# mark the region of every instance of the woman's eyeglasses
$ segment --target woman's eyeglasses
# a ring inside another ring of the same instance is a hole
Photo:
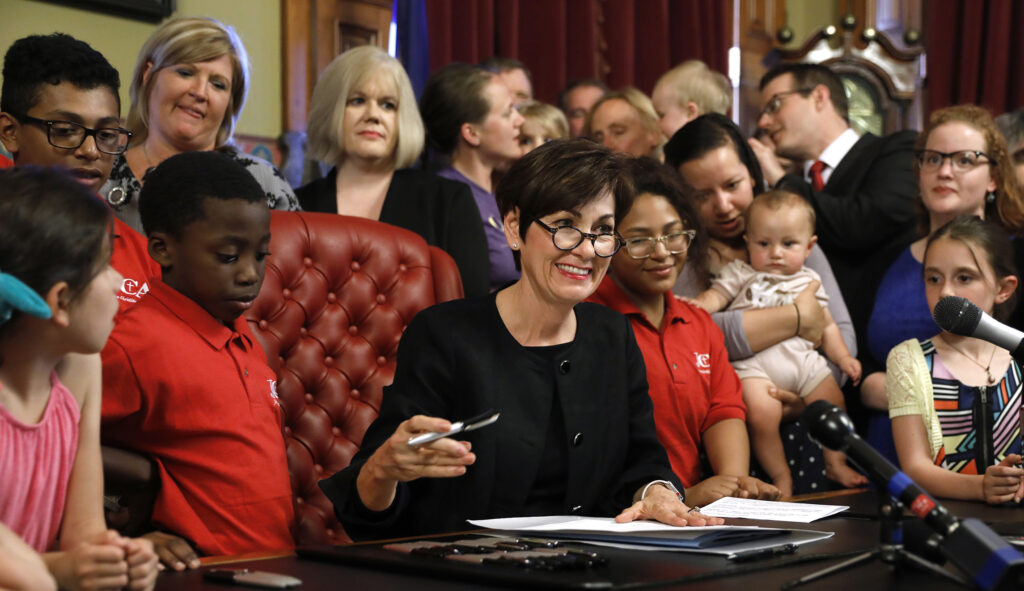
[[[921,171],[933,172],[941,168],[945,160],[949,159],[953,170],[960,173],[969,171],[980,165],[992,163],[991,157],[983,152],[975,150],[964,150],[946,153],[926,149],[917,151],[916,155]]]
[[[657,238],[651,237],[639,237],[625,240],[626,253],[634,259],[644,259],[649,257],[658,243],[663,243],[669,254],[680,254],[687,251],[695,236],[695,230],[686,230],[678,232],[670,233]]]
[[[125,152],[133,132],[118,127],[91,129],[77,123],[57,120],[45,120],[25,115],[14,115],[20,121],[36,124],[46,128],[48,141],[52,146],[64,149],[77,149],[83,144],[86,138],[90,136],[94,137],[97,148],[100,152],[117,155]]]
[[[599,257],[605,258],[613,256],[621,247],[623,243],[622,239],[614,234],[598,234],[588,233],[572,226],[564,226],[552,227],[535,218],[537,224],[552,234],[552,241],[555,247],[563,251],[571,251],[581,244],[585,237],[592,242],[595,254]]]

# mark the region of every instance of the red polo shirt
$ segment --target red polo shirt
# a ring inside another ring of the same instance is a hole
[[[660,331],[652,325],[632,301],[610,277],[606,277],[589,301],[602,304],[625,315],[630,321],[645,362],[650,396],[653,402],[658,437],[667,452],[674,471],[687,488],[701,481],[699,453],[703,432],[719,421],[732,418],[745,420],[745,407],[742,400],[741,382],[729,362],[721,331],[705,311],[678,300],[666,292],[666,310]]]
[[[150,277],[161,277],[161,268],[148,254],[148,242],[146,238],[115,216],[114,221],[114,233],[111,266],[124,277],[118,294],[119,306],[119,315],[123,313],[149,291],[148,281]]]
[[[294,516],[275,375],[242,316],[230,328],[220,323],[197,304],[154,277],[148,294],[121,316],[102,353],[103,365],[102,442],[142,452],[157,461],[162,484],[154,507],[153,520],[157,527],[191,540],[201,553],[218,555],[293,547],[291,532]]]

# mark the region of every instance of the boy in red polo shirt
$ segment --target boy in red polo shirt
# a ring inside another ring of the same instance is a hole
[[[262,285],[270,238],[270,215],[262,189],[247,171],[228,156],[217,152],[187,152],[165,160],[151,173],[140,195],[140,212],[152,255],[162,268],[162,279],[150,280],[150,293],[122,315],[103,352],[103,442],[143,453],[155,460],[162,481],[151,518],[155,527],[187,539],[201,554],[222,555],[292,547],[293,506],[274,374],[241,313],[251,305]]]
[[[85,43],[65,34],[57,33],[50,35],[34,35],[14,41],[4,57],[2,94],[0,98],[0,140],[13,156],[14,165],[51,166],[65,168],[81,183],[96,193],[109,177],[115,155],[126,149],[130,134],[120,127],[119,74],[104,57]],[[111,265],[124,277],[118,297],[121,313],[148,291],[147,281],[150,276],[159,274],[159,268],[149,256],[145,238],[115,217]]]

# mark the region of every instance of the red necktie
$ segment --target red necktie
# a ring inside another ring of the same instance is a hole
[[[822,191],[825,184],[822,175],[823,171],[827,165],[822,161],[819,160],[814,162],[810,168],[810,172],[813,188],[817,191]]]

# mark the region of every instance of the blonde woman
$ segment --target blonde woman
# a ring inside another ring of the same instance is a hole
[[[278,209],[298,209],[298,203],[292,190],[280,173],[268,162],[237,151],[229,142],[246,98],[249,66],[245,48],[234,29],[208,17],[171,19],[157,29],[147,40],[140,51],[129,90],[131,103],[126,125],[134,135],[129,149],[115,159],[110,177],[100,190],[120,219],[138,231],[143,232],[138,211],[138,197],[147,172],[169,157],[183,152],[201,150],[223,150],[235,157],[263,187],[270,207]]]
[[[584,134],[614,151],[621,152],[637,157],[644,156],[660,158],[660,148],[665,140],[658,123],[658,118],[650,99],[642,92],[635,88],[630,87],[605,94],[593,107],[586,125]]]
[[[378,47],[364,46],[352,49],[335,58],[321,76],[313,92],[307,129],[310,156],[334,167],[329,174],[300,188],[296,193],[304,210],[357,216],[381,221],[416,232],[430,244],[442,248],[452,256],[460,270],[466,295],[483,295],[488,291],[488,269],[487,248],[478,210],[467,185],[411,168],[423,149],[424,129],[409,79],[401,64]]]
[[[565,139],[569,137],[569,124],[563,112],[553,105],[541,102],[531,101],[517,107],[524,120],[520,130],[519,143],[524,155],[543,144],[554,139]]]

